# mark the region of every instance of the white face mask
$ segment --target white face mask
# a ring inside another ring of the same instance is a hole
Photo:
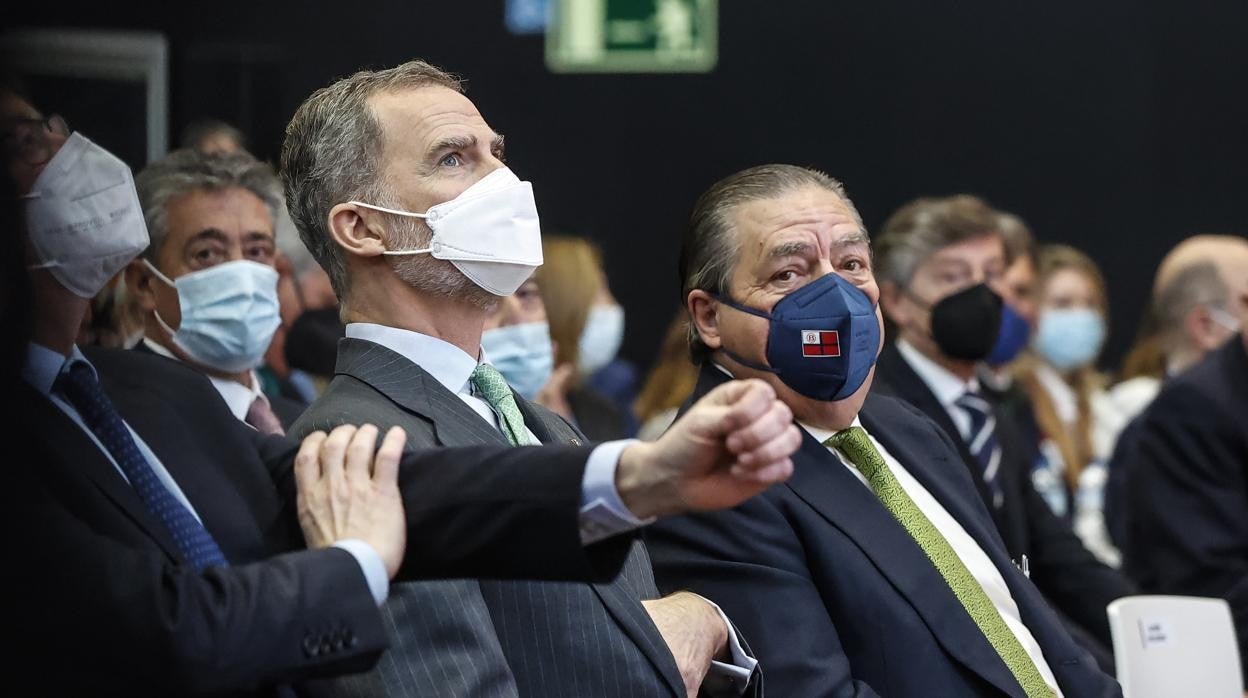
[[[252,369],[259,365],[280,323],[279,306],[277,294],[278,273],[273,268],[246,259],[217,265],[170,279],[148,261],[143,261],[159,279],[177,290],[182,319],[177,330],[172,330],[156,312],[156,319],[171,336],[175,345],[198,363],[225,372],[236,373]]]
[[[103,148],[75,132],[71,134],[56,155],[48,162],[25,198],[25,216],[28,238],[39,262],[30,268],[46,268],[64,288],[83,298],[92,298],[102,290],[106,283],[149,245],[148,233],[130,169],[124,162]]]
[[[615,305],[595,305],[591,309],[579,340],[579,370],[584,375],[593,374],[607,365],[615,358],[622,342],[624,327],[624,315],[622,307]]]
[[[1216,306],[1208,306],[1210,316],[1213,321],[1227,330],[1232,334],[1238,334],[1241,328],[1241,323],[1239,319],[1225,310]]]
[[[423,214],[381,207],[356,201],[348,203],[395,215],[425,219],[433,234],[428,248],[409,250],[388,250],[382,254],[390,255],[430,254],[435,258],[452,262],[465,276],[483,289],[498,296],[511,296],[543,262],[540,226],[531,184],[519,180],[509,168],[503,167],[488,174],[452,200],[431,207]]]

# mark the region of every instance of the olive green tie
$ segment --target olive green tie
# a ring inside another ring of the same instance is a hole
[[[987,594],[969,571],[948,542],[906,493],[865,431],[859,427],[851,427],[835,434],[824,442],[825,446],[833,447],[844,453],[866,478],[873,491],[893,516],[914,539],[943,577],[981,631],[1003,660],[1029,698],[1052,698],[1055,694],[1017,638],[1006,624]]]
[[[489,364],[479,364],[471,374],[470,380],[480,397],[488,403],[502,420],[503,432],[512,445],[531,445],[524,422],[523,416],[518,407],[510,387],[499,371]]]

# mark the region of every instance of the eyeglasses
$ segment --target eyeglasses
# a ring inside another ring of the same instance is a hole
[[[71,134],[68,125],[62,116],[54,114],[44,118],[21,118],[8,120],[4,125],[3,146],[6,161],[19,159],[29,165],[40,165],[50,161],[55,152],[52,141],[53,137],[65,138]]]

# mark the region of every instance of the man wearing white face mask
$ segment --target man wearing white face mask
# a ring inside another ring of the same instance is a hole
[[[309,249],[327,271],[339,297],[346,326],[333,381],[290,430],[295,436],[351,418],[404,427],[410,449],[477,444],[579,443],[583,437],[564,420],[516,394],[495,366],[481,332],[503,297],[513,294],[543,261],[541,234],[532,188],[503,165],[503,139],[484,121],[455,78],[419,60],[384,71],[358,73],[317,92],[300,106],[287,128],[281,168],[291,215]],[[686,696],[702,690],[732,696],[757,688],[751,659],[715,604],[686,592],[659,599],[643,544],[637,542],[623,573],[607,585],[459,581],[395,586],[387,607],[398,643],[373,672],[344,682],[354,695]],[[599,446],[587,469],[583,536],[588,540],[642,523],[612,491],[615,441]]]
[[[236,417],[265,433],[280,433],[301,414],[305,404],[281,395],[265,396],[256,370],[279,324],[274,222],[282,205],[280,184],[268,166],[245,154],[217,155],[182,149],[148,165],[135,179],[151,239],[142,259],[132,262],[126,273],[128,286],[145,315],[145,336],[136,348],[186,362],[206,374]]]

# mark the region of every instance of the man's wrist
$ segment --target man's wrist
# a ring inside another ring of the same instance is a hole
[[[654,444],[639,442],[629,446],[622,451],[616,471],[615,485],[621,500],[632,514],[640,519],[651,519],[679,512],[680,508],[673,485],[664,478],[665,474],[654,463]]]

